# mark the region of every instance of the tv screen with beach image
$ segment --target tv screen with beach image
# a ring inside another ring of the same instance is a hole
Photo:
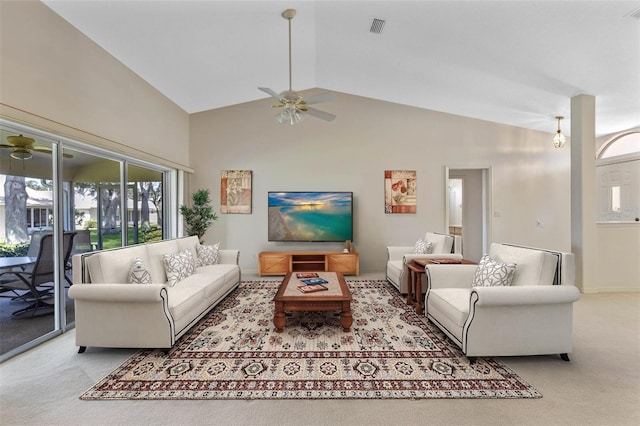
[[[341,242],[353,239],[353,192],[268,192],[268,241]]]

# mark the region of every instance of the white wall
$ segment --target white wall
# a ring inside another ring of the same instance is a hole
[[[550,142],[550,134],[344,94],[337,92],[337,101],[318,106],[337,115],[337,120],[329,123],[309,117],[298,126],[279,125],[273,118],[274,112],[268,99],[191,115],[192,166],[197,170],[191,181],[192,188],[209,187],[219,210],[220,171],[227,169],[253,170],[253,212],[249,215],[222,215],[206,236],[207,242],[222,241],[222,246],[240,248],[241,268],[246,271],[257,271],[257,254],[263,250],[273,250],[342,248],[341,244],[292,244],[267,242],[267,216],[266,195],[269,190],[336,190],[353,191],[355,196],[354,243],[361,256],[361,272],[383,271],[387,245],[412,245],[427,230],[445,232],[445,166],[458,169],[492,167],[492,210],[500,210],[500,218],[492,218],[492,234],[489,241],[508,242],[569,251],[571,246],[570,233],[570,179],[569,150],[556,150]],[[392,169],[416,170],[418,179],[417,214],[384,214],[383,171]],[[536,228],[537,220],[544,225]]]

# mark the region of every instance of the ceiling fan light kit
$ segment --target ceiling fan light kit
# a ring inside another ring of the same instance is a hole
[[[293,125],[302,121],[306,113],[326,121],[331,121],[335,119],[335,115],[309,107],[309,105],[333,100],[335,97],[331,92],[326,92],[313,96],[306,100],[298,93],[292,90],[292,68],[291,27],[291,20],[296,16],[296,9],[287,9],[282,12],[282,17],[288,21],[289,33],[289,90],[284,91],[279,94],[269,88],[263,87],[258,87],[258,89],[268,94],[279,102],[271,107],[283,108],[281,112],[276,116],[276,120],[282,124],[286,123]]]
[[[13,149],[10,155],[13,158],[19,160],[28,160],[32,158],[33,156],[30,151],[24,148],[17,148]]]

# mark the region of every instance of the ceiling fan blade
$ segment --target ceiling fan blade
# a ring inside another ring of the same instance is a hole
[[[0,148],[14,148],[17,147],[13,145],[1,144],[0,144]]]
[[[36,146],[35,146],[31,148],[30,149],[37,152],[45,153],[51,155],[52,153],[52,149],[48,147]],[[73,158],[73,155],[66,153],[63,152],[63,157],[66,158]]]
[[[258,87],[258,89],[268,94],[272,97],[279,101],[280,101],[280,97],[276,92],[269,88],[262,87]]]
[[[335,100],[335,96],[333,93],[329,92],[325,92],[317,95],[312,96],[305,100],[305,103],[308,105],[314,104],[331,101]]]
[[[15,136],[15,135],[7,137],[7,141],[11,144],[16,147],[28,147],[34,144],[35,143],[35,139],[27,137],[24,136],[20,134],[21,135]]]
[[[336,117],[335,115],[309,107],[306,107],[306,112],[315,117],[327,121],[333,121]]]
[[[48,147],[38,146],[34,146],[30,148],[30,149],[34,151],[41,152],[45,153],[52,154],[52,149]]]

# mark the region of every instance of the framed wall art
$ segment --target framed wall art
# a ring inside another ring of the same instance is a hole
[[[226,214],[230,214],[234,213],[241,214],[250,214],[252,206],[252,170],[223,170],[221,173],[221,185],[220,189],[221,203],[221,213]]]
[[[417,184],[416,171],[386,170],[384,183],[385,187],[385,213],[416,213],[417,197]]]

